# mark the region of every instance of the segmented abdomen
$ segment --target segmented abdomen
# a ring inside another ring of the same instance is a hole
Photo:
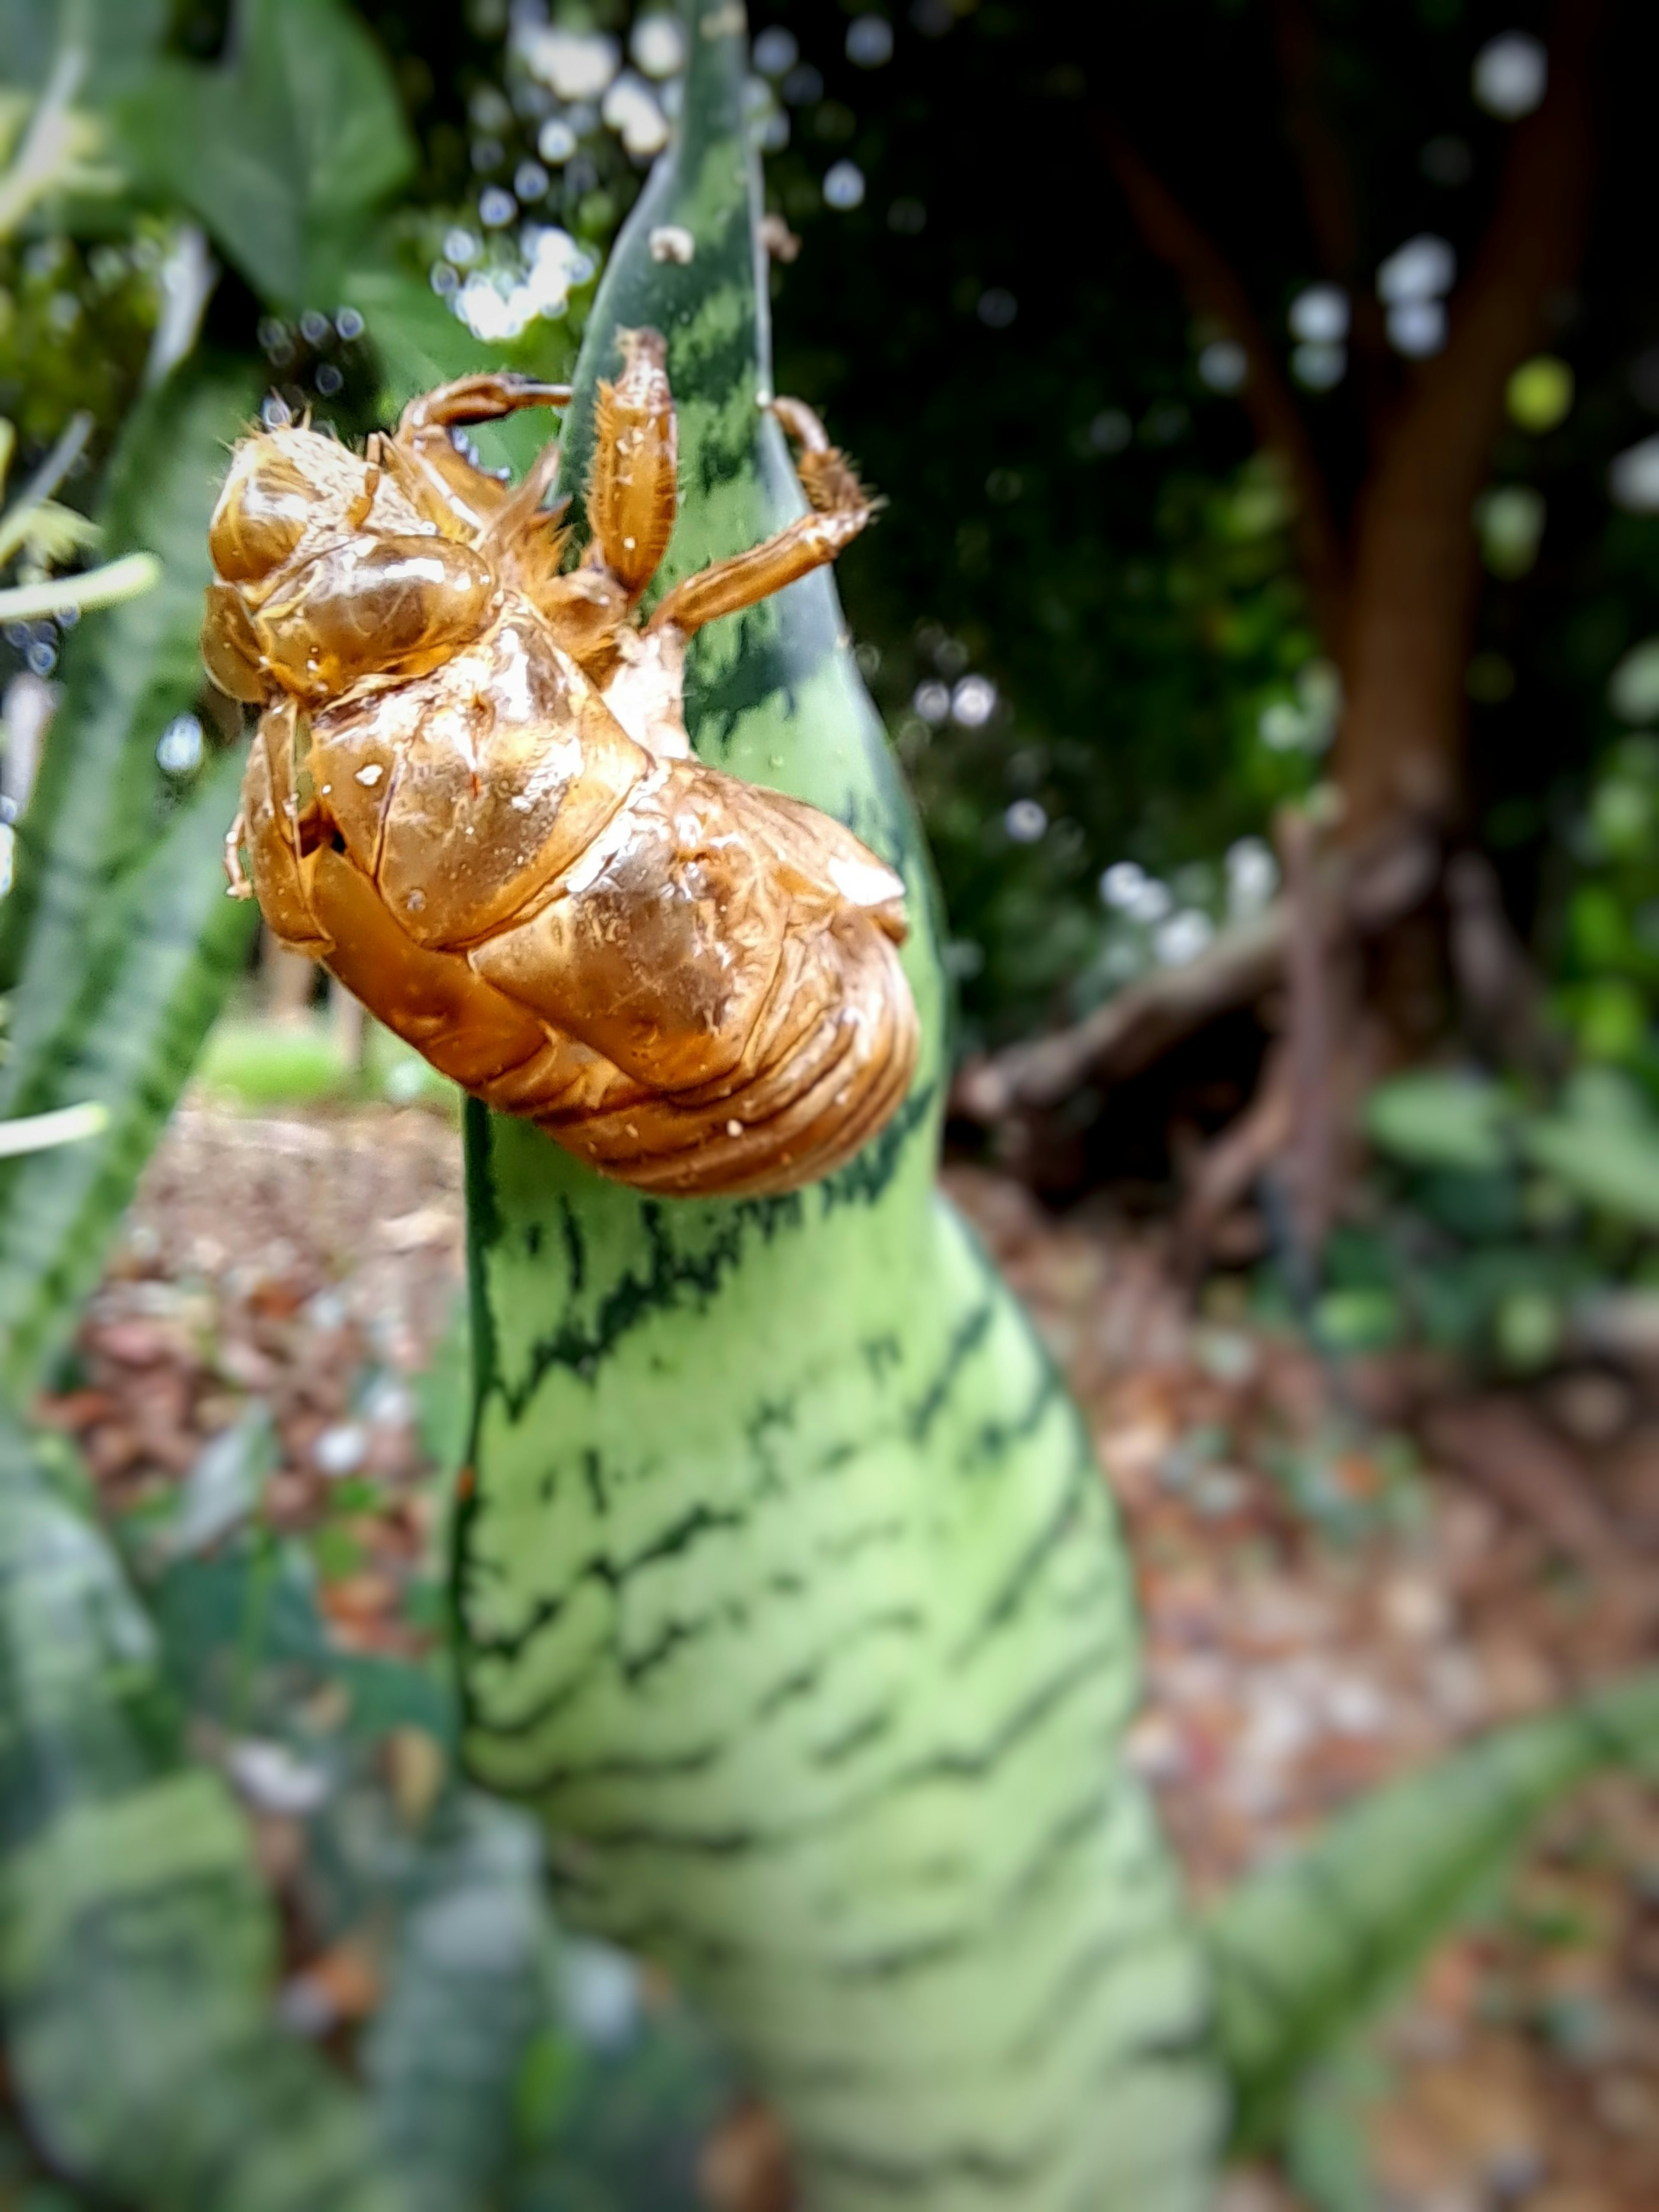
[[[902,884],[849,833],[812,810],[683,757],[657,756],[629,737],[532,614],[520,609],[431,674],[309,717],[288,702],[266,711],[243,790],[250,870],[268,921],[283,939],[316,955],[389,1027],[489,1105],[529,1118],[607,1176],[668,1193],[764,1194],[793,1188],[833,1170],[872,1135],[902,1100],[915,1062],[915,1012],[895,948],[903,933]]]

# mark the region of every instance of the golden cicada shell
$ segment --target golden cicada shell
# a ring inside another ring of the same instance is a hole
[[[902,1100],[915,1061],[916,1015],[895,950],[905,934],[902,881],[843,827],[810,806],[706,766],[692,757],[681,718],[686,638],[830,560],[869,520],[871,502],[811,414],[787,400],[774,410],[797,441],[811,512],[762,545],[686,579],[640,624],[635,612],[667,544],[676,511],[676,427],[660,337],[625,332],[623,374],[599,390],[590,548],[577,568],[562,567],[562,507],[543,504],[557,471],[552,447],[514,489],[471,461],[460,425],[569,398],[567,388],[485,374],[426,394],[361,458],[307,428],[275,428],[240,442],[214,517],[204,659],[220,686],[263,708],[227,853],[234,891],[255,897],[281,941],[323,962],[385,1024],[492,1108],[526,1116],[604,1175],[666,1194],[775,1194],[824,1175],[868,1141]]]

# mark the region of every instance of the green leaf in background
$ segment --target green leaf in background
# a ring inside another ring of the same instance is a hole
[[[197,214],[223,252],[261,297],[277,306],[331,305],[346,245],[410,173],[416,156],[384,54],[356,15],[339,0],[245,0],[236,11],[228,60],[215,70],[175,62],[162,68],[122,106],[121,127],[136,163],[155,184]]]
[[[1614,1069],[1589,1068],[1578,1071],[1567,1086],[1558,1114],[1527,1121],[1521,1134],[1525,1155],[1583,1202],[1617,1220],[1645,1231],[1659,1230],[1659,1127],[1637,1085]]]
[[[1290,2110],[1285,2133],[1285,2161],[1291,2181],[1315,2212],[1384,2212],[1370,2168],[1366,2106],[1382,2086],[1381,2068],[1358,2043],[1341,2046],[1318,2060],[1298,2086]]]
[[[374,2174],[376,2148],[362,2106],[313,2053],[276,2027],[271,2007],[278,1935],[243,1819],[216,1775],[182,1763],[177,1720],[160,1673],[153,1632],[103,1537],[47,1482],[19,1427],[0,1418],[0,1986],[11,2080],[32,2130],[56,2167],[98,2197],[159,2212],[394,2212],[397,2194]]]
[[[1501,1170],[1510,1156],[1505,1137],[1515,1114],[1504,1094],[1489,1081],[1468,1076],[1428,1073],[1401,1076],[1373,1090],[1365,1103],[1365,1133],[1378,1148],[1410,1165],[1477,1172]]]
[[[913,1097],[848,1167],[801,1193],[763,1202],[659,1202],[597,1179],[526,1124],[469,1109],[469,1206],[477,1382],[473,1486],[457,1532],[471,1765],[486,1784],[533,1800],[551,1828],[567,1917],[663,1960],[703,2003],[789,2122],[806,2192],[819,2212],[1018,2203],[1024,2212],[1197,2212],[1208,2206],[1221,2117],[1202,1965],[1144,1796],[1116,1751],[1137,1683],[1126,1564],[1088,1439],[1028,1321],[935,1187],[944,1006],[929,874],[911,813],[853,664],[831,580],[823,573],[696,639],[687,693],[692,739],[704,759],[836,813],[906,874],[914,933],[905,954],[927,1040]],[[745,25],[737,6],[688,11],[691,56],[678,132],[621,236],[593,307],[566,438],[566,487],[579,488],[592,450],[594,382],[616,368],[619,326],[661,329],[679,412],[682,504],[662,581],[754,544],[805,507],[780,432],[759,405],[770,378],[753,162],[744,142]],[[652,232],[671,223],[691,239],[691,258],[653,254]]]
[[[1545,1809],[1601,1767],[1659,1759],[1659,1675],[1646,1675],[1594,1694],[1573,1708],[1498,1730],[1424,1774],[1364,1797],[1295,1853],[1240,1883],[1212,1914],[1207,1932],[1218,1990],[1222,2042],[1237,2097],[1237,2138],[1248,2149],[1279,2141],[1303,2078],[1400,1990],[1431,1948],[1474,1903]]]
[[[0,987],[14,992],[10,1054],[0,1074],[0,1114],[32,1078],[36,1058],[58,1025],[65,985],[82,957],[94,915],[112,890],[149,858],[173,813],[177,795],[155,753],[167,723],[197,702],[205,684],[198,650],[204,592],[211,574],[205,536],[231,445],[256,415],[262,381],[252,366],[207,362],[191,367],[144,398],[130,418],[113,457],[99,515],[107,553],[149,550],[162,562],[161,584],[141,597],[87,618],[64,646],[62,694],[28,808],[17,827],[15,882],[0,905]]]

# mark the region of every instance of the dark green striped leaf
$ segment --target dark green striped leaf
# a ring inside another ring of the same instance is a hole
[[[1243,1883],[1224,1901],[1209,1924],[1223,2044],[1237,2092],[1239,2140],[1251,2148],[1277,2139],[1301,2080],[1397,1990],[1500,1870],[1540,1814],[1600,1767],[1659,1759],[1659,1675],[1646,1675],[1603,1691],[1563,1711],[1497,1731],[1427,1773],[1364,1798],[1297,1854]]]
[[[404,2187],[411,2212],[482,2212],[496,2200],[515,2145],[519,2075],[532,2042],[556,2019],[554,1935],[545,1905],[540,1840],[523,1818],[474,1794],[454,1803],[446,1832],[424,1852],[418,1886],[402,1921],[388,1998],[370,2036],[366,2066],[390,2170]]]
[[[15,1111],[29,1114],[90,1099],[106,1106],[109,1117],[103,1132],[91,1139],[0,1164],[0,1385],[22,1396],[73,1324],[79,1301],[96,1285],[107,1246],[211,1024],[243,964],[250,934],[249,913],[225,899],[220,863],[224,824],[234,809],[240,761],[229,757],[216,767],[137,880],[103,905],[80,973],[70,975],[58,1027],[16,1099]]]
[[[15,884],[0,904],[0,987],[21,994],[12,1012],[9,1054],[0,1069],[0,1113],[28,1079],[41,1041],[57,1024],[66,977],[75,972],[90,919],[111,889],[143,866],[173,818],[176,796],[155,754],[167,720],[191,707],[204,686],[198,646],[204,592],[211,574],[205,533],[231,445],[257,410],[260,385],[252,368],[218,362],[189,368],[143,399],[129,420],[112,459],[100,519],[107,556],[147,550],[163,564],[160,585],[137,599],[87,617],[64,646],[62,700],[53,720],[34,791],[17,831]]]

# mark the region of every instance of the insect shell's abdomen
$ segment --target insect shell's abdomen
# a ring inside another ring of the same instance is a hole
[[[915,1069],[918,1035],[913,1000],[890,941],[863,915],[850,915],[805,938],[787,940],[775,991],[737,1079],[720,1080],[678,1094],[657,1093],[639,1107],[623,1103],[586,1112],[576,1123],[557,1115],[538,1117],[553,1135],[602,1173],[635,1186],[671,1194],[767,1195],[790,1191],[833,1171],[876,1134],[902,1103]]]
[[[492,1107],[530,1117],[601,1172],[646,1188],[682,1193],[785,1190],[830,1170],[872,1135],[902,1097],[915,1059],[915,1015],[891,940],[902,933],[898,881],[839,824],[691,761],[657,759],[628,737],[585,679],[527,612],[505,617],[484,638],[427,676],[309,716],[289,701],[267,710],[244,786],[250,872],[272,928],[319,957],[393,1031]]]

